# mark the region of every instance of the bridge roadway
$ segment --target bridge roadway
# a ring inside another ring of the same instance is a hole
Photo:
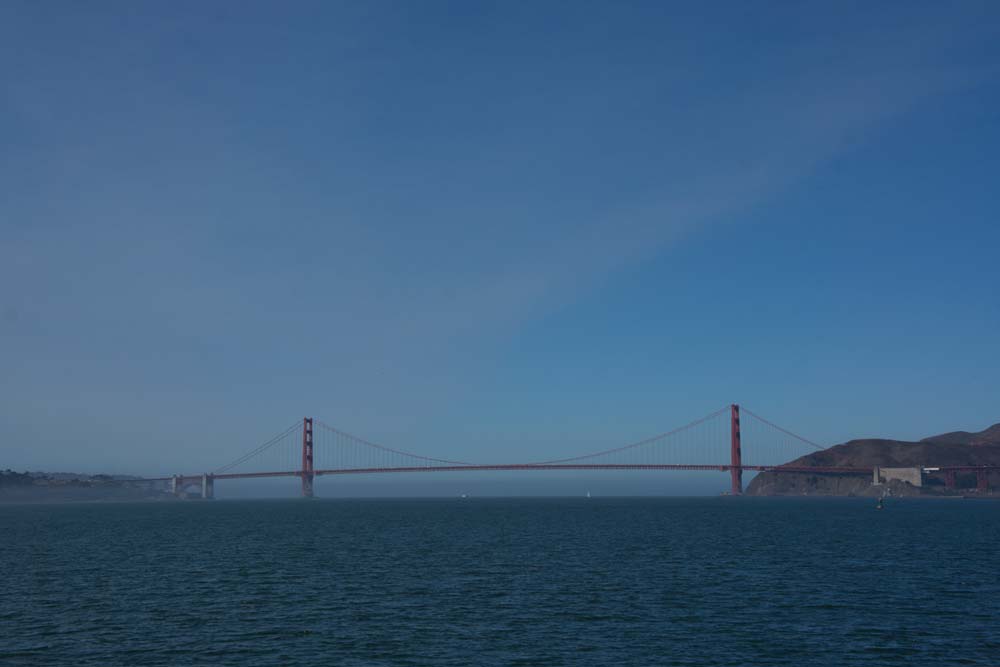
[[[597,464],[538,463],[526,464],[429,465],[425,466],[346,468],[338,469],[315,469],[311,471],[295,470],[237,473],[205,473],[197,475],[177,475],[169,477],[150,477],[134,481],[155,482],[171,482],[173,493],[180,493],[183,488],[192,485],[200,485],[202,498],[214,498],[214,481],[222,479],[252,479],[286,477],[301,478],[310,491],[307,495],[311,496],[313,478],[317,476],[361,474],[477,471],[603,470],[716,471],[734,471],[741,476],[743,471],[818,474],[873,475],[873,467],[857,467],[769,465],[654,464]],[[947,488],[954,488],[957,472],[976,472],[977,488],[980,492],[988,491],[988,473],[1000,470],[1000,466],[946,466],[934,467],[922,466],[926,473],[945,473]]]
[[[778,471],[782,472],[832,474],[872,474],[873,468],[843,467],[822,467],[746,465],[739,466],[702,464],[478,464],[474,465],[454,465],[330,469],[314,469],[313,476],[360,474],[477,471],[597,470],[664,470],[687,471],[729,471],[736,469],[743,471],[758,472]],[[302,477],[302,470],[208,474],[212,479],[244,479],[278,477]],[[202,479],[203,474],[176,476],[180,479],[187,480]],[[141,481],[171,481],[174,477],[149,477]]]

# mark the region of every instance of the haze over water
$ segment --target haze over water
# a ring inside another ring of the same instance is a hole
[[[8,575],[0,618],[0,665],[581,665],[802,666],[958,664],[993,666],[1000,651],[1000,587],[994,555],[1000,536],[1000,504],[974,501],[896,501],[878,513],[870,500],[688,498],[654,499],[543,499],[239,501],[97,505],[0,506],[4,542],[0,566]]]

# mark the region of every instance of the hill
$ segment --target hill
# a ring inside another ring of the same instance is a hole
[[[919,467],[1000,465],[1000,422],[979,432],[957,431],[928,437],[918,441],[906,441],[887,439],[857,439],[789,461],[790,466],[879,467]],[[874,495],[882,492],[882,487],[873,487],[870,475],[816,475],[792,473],[765,472],[757,475],[747,488],[747,495]],[[893,482],[890,486],[894,493],[906,495],[943,495],[953,493],[963,493],[976,486],[975,474],[958,474],[956,491],[946,490],[944,476],[927,473],[923,487],[917,488],[906,484]],[[1000,484],[1000,474],[991,473],[990,487],[996,491]]]
[[[93,501],[162,499],[172,497],[161,488],[145,483],[136,483],[137,477],[122,475],[91,475],[75,473],[16,472],[8,469],[0,471],[0,502],[40,502]]]

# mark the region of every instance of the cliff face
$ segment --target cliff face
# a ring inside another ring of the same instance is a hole
[[[873,467],[959,466],[1000,465],[1000,422],[980,432],[958,431],[925,438],[916,442],[881,439],[865,439],[855,440],[801,457],[786,464],[798,466]],[[870,475],[810,475],[794,473],[765,472],[756,476],[745,490],[748,495],[872,495],[880,494],[885,486],[873,487]],[[925,475],[924,486],[920,488],[896,482],[889,487],[894,495],[931,495],[948,493],[944,488],[944,478],[932,473]],[[975,486],[975,474],[961,475],[957,479],[958,491]],[[1000,473],[992,473],[989,482],[992,489],[1000,488]]]

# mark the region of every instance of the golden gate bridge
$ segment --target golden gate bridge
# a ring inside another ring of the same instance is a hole
[[[302,496],[313,497],[315,477],[338,475],[413,473],[421,472],[618,470],[677,471],[717,471],[730,473],[731,495],[743,494],[743,472],[872,475],[873,468],[791,464],[786,462],[826,448],[773,423],[735,403],[672,430],[629,444],[570,457],[515,463],[475,463],[424,456],[375,443],[309,417],[303,418],[240,457],[211,472],[142,478],[148,482],[168,482],[173,493],[181,495],[194,486],[203,498],[214,498],[214,483],[219,480],[289,477],[300,479]],[[953,486],[956,471],[975,470],[982,487],[986,478],[986,469],[953,466],[939,469]]]

